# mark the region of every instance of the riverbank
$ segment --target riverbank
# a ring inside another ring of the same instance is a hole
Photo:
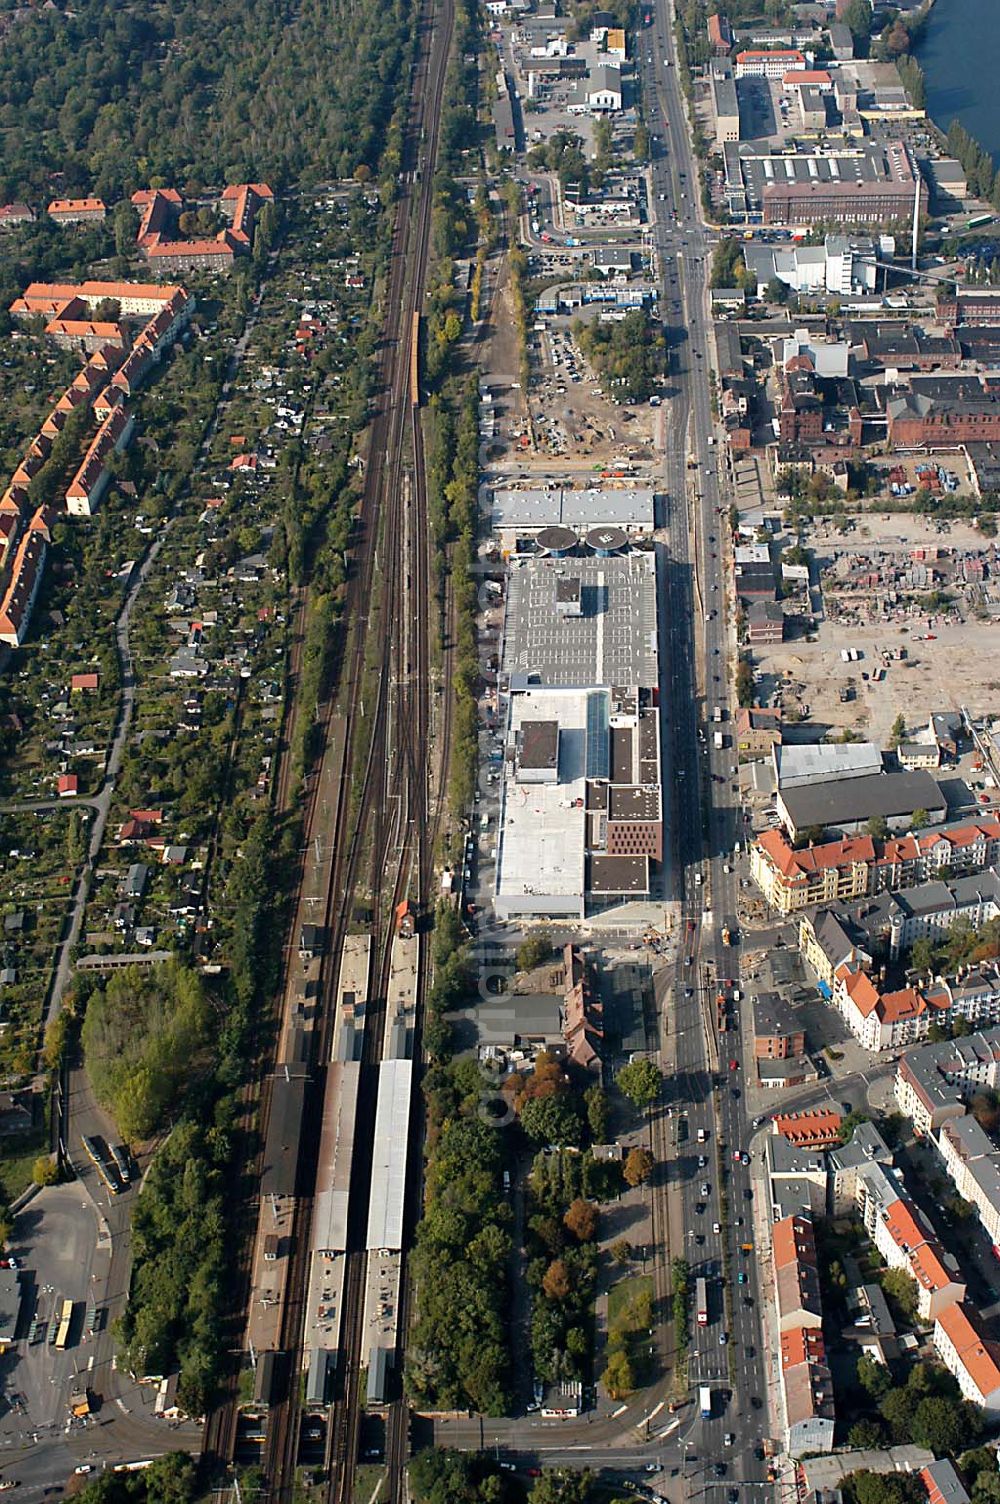
[[[915,55],[925,75],[927,111],[936,126],[945,133],[956,118],[990,155],[995,165],[1000,165],[1000,112],[996,104],[997,80],[1000,76],[1000,9],[995,0],[937,0],[930,10]]]

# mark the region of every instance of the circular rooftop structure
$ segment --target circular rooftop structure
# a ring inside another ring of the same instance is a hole
[[[552,555],[561,555],[567,553],[577,545],[579,540],[577,533],[571,528],[560,525],[550,525],[540,530],[536,537],[536,544],[539,550]]]
[[[620,552],[628,546],[629,542],[628,534],[622,529],[616,526],[606,525],[592,529],[587,535],[586,542],[588,547],[596,554],[603,556],[609,556]]]

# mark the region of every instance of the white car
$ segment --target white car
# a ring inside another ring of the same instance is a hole
[[[713,1233],[717,1235],[721,1233],[721,1226],[719,1222],[713,1222]]]

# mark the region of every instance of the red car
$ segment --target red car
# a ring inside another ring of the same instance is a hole
[[[739,1063],[737,1059],[731,1058],[729,1062],[729,1067],[731,1071],[735,1071],[739,1069]]]

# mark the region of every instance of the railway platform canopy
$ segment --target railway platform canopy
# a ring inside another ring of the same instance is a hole
[[[371,1190],[366,1246],[369,1251],[400,1250],[402,1245],[413,1065],[412,1060],[397,1059],[384,1062],[380,1065],[371,1174]]]

